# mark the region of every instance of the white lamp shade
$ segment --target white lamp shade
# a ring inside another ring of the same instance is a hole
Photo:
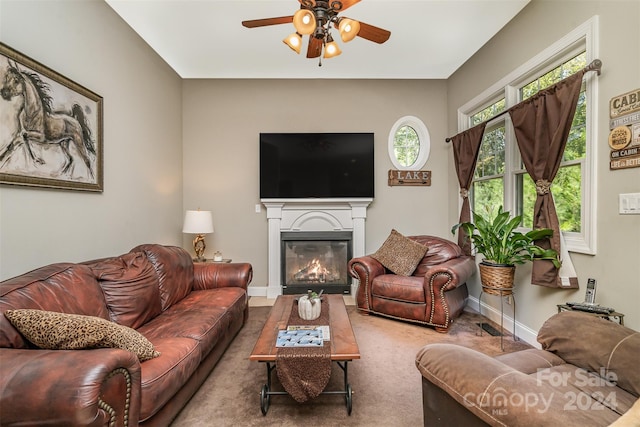
[[[213,233],[214,231],[211,211],[189,210],[185,213],[183,228],[183,233],[200,234],[204,234]]]

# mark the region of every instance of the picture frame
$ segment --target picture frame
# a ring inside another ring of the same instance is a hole
[[[4,184],[99,192],[103,192],[103,100],[101,96],[31,58],[0,42],[0,184]]]

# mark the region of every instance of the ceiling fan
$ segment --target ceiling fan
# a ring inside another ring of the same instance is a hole
[[[328,1],[314,0],[299,0],[300,9],[290,16],[259,19],[242,21],[242,25],[248,28],[253,28],[265,26],[293,23],[296,31],[282,41],[299,55],[302,44],[302,36],[309,35],[306,58],[314,58],[318,57],[331,58],[339,55],[341,51],[338,45],[334,40],[330,32],[331,27],[337,28],[342,40],[347,43],[357,36],[381,44],[387,41],[392,33],[379,27],[338,15],[338,13],[347,9],[361,0],[332,0]]]

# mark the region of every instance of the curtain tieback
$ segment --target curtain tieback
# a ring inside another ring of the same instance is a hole
[[[468,189],[464,188],[461,188],[460,192],[460,196],[463,198],[468,198],[469,193]]]
[[[550,181],[543,179],[541,179],[536,181],[536,188],[537,194],[542,196],[543,195],[548,194],[550,191],[551,182],[548,182]]]

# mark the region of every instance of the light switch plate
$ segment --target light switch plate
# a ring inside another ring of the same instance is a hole
[[[626,193],[622,194],[619,194],[619,214],[640,214],[640,193]]]

